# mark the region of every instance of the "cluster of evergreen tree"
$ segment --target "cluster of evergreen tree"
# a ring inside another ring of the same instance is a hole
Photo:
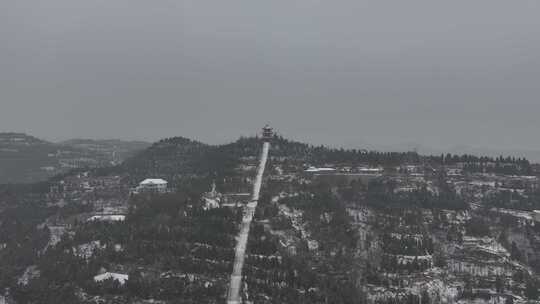
[[[28,262],[37,265],[40,272],[39,278],[31,280],[27,286],[11,284],[14,298],[21,303],[32,303],[36,299],[41,299],[40,303],[62,303],[58,299],[73,299],[80,288],[91,294],[102,296],[118,296],[124,299],[148,298],[202,302],[218,302],[223,300],[234,257],[235,236],[238,230],[238,223],[241,217],[241,211],[224,208],[203,210],[199,201],[191,201],[187,193],[176,193],[158,196],[138,196],[132,198],[130,210],[125,222],[114,223],[98,222],[78,223],[74,235],[63,238],[61,242],[39,256],[32,256],[33,260]],[[93,282],[93,277],[103,270],[121,272],[131,275],[128,284],[123,286],[112,280],[100,283]],[[91,257],[78,256],[76,248],[83,244],[87,245],[98,240],[100,245]],[[163,276],[164,273],[172,273],[168,276]]]
[[[496,157],[482,156],[478,156],[467,154],[459,155],[445,154],[438,156],[432,156],[428,157],[429,160],[441,165],[454,165],[461,164],[465,172],[478,172],[493,173],[511,175],[529,175],[533,173],[532,167],[529,161],[525,158],[518,158],[510,156],[506,157],[502,156]]]
[[[394,207],[401,208],[409,208],[413,207],[429,209],[439,209],[462,210],[469,208],[466,202],[452,189],[444,183],[440,184],[444,186],[439,188],[439,193],[434,193],[425,187],[408,192],[394,192],[395,185],[392,181],[374,180],[369,183],[364,200],[365,204],[377,208],[390,208]]]
[[[430,260],[422,259],[415,258],[410,261],[404,262],[400,262],[398,257],[395,255],[390,255],[386,254],[382,256],[381,263],[381,269],[386,272],[393,273],[409,274],[414,273],[419,273],[427,270],[431,268],[432,264]]]
[[[334,194],[329,186],[324,184],[304,185],[299,195],[281,199],[279,203],[303,212],[302,221],[306,223],[305,228],[309,230],[312,238],[320,244],[316,255],[308,249],[306,242],[295,243],[295,251],[291,248],[283,248],[278,237],[268,232],[265,224],[255,224],[251,231],[248,249],[251,254],[259,256],[264,255],[267,259],[255,258],[248,259],[245,269],[247,285],[251,299],[257,303],[356,303],[360,295],[360,290],[357,286],[358,274],[353,271],[351,267],[354,263],[354,254],[356,247],[357,236],[352,227],[344,205]],[[280,217],[270,201],[269,197],[261,199],[260,206],[267,207],[256,215],[258,220],[270,219],[274,230],[276,221],[274,217]],[[279,263],[270,257],[280,256]]]
[[[163,139],[146,150],[140,153],[136,156],[128,160],[121,165],[121,171],[128,173],[136,179],[140,179],[149,176],[161,176],[173,181],[179,177],[200,176],[205,176],[213,174],[221,178],[234,175],[234,170],[238,164],[238,158],[225,149],[221,146],[214,146],[208,145],[195,141],[180,137]]]
[[[25,185],[21,184],[5,185],[0,185],[0,245],[3,247],[0,250],[0,288],[16,285],[18,276],[24,272],[25,268],[33,264],[36,260],[40,250],[47,244],[49,237],[49,230],[37,228],[48,217],[56,213],[57,208],[48,208],[43,204],[41,199],[47,188],[47,183]]]
[[[257,303],[354,303],[358,299],[359,291],[355,286],[356,279],[344,269],[350,269],[350,265],[321,265],[317,265],[308,251],[302,248],[298,248],[296,255],[290,255],[286,250],[278,248],[278,239],[267,232],[262,225],[255,225],[251,233],[248,250],[251,255],[248,256],[244,270],[245,278],[248,288],[248,292],[251,300]]]
[[[409,162],[418,163],[421,158],[416,152],[387,152],[369,151],[358,149],[333,148],[321,145],[317,146],[302,143],[284,138],[276,135],[272,140],[272,157],[281,158],[285,158],[291,161],[298,161],[315,165],[322,165],[328,163],[359,164],[365,164],[389,166],[399,165],[405,162]],[[244,137],[226,147],[234,151],[234,154],[246,156],[258,154],[260,143],[260,139],[256,137]]]
[[[387,253],[397,255],[407,255],[411,256],[426,255],[431,255],[433,252],[433,242],[431,237],[426,235],[419,235],[421,236],[403,234],[398,238],[389,233],[384,233],[381,237],[382,245],[382,249]]]
[[[523,195],[517,192],[510,190],[501,191],[490,193],[482,198],[482,204],[487,207],[491,208],[491,207],[508,209],[521,210],[527,211],[538,210],[540,209],[540,191],[536,190],[532,191],[528,191]]]

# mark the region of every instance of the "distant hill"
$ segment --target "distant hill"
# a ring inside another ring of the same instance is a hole
[[[166,138],[153,144],[137,141],[74,139],[58,143],[49,142],[21,133],[0,133],[0,183],[24,183],[40,181],[75,168],[103,168],[107,171],[115,171],[127,173],[135,179],[151,176],[160,176],[172,180],[192,176],[214,176],[214,178],[231,174],[241,161],[251,158],[255,159],[260,151],[260,139],[255,137],[243,137],[232,143],[221,145],[212,145],[181,137]],[[287,159],[287,164],[295,166],[302,165],[323,166],[328,163],[344,163],[391,167],[404,163],[418,163],[428,161],[439,165],[443,160],[439,154],[435,156],[422,156],[415,152],[383,152],[352,149],[339,149],[323,146],[316,146],[289,140],[276,135],[272,141],[272,158]],[[504,166],[506,173],[525,174],[531,173],[528,161],[521,159],[513,160],[479,157],[468,155],[453,155],[452,158],[445,157],[445,164],[463,163],[471,171],[485,170],[485,163],[500,163],[493,168],[503,168],[502,164],[507,163],[512,167]]]
[[[133,156],[137,153],[151,146],[151,144],[143,141],[126,141],[115,139],[96,140],[90,139],[73,139],[65,141],[59,143],[62,145],[90,151],[97,153],[109,155],[113,163],[114,164],[118,164],[127,159]]]
[[[174,137],[161,140],[155,143],[147,149],[128,159],[120,166],[115,168],[121,172],[127,172],[132,176],[136,178],[141,178],[151,176],[164,177],[170,180],[192,176],[198,176],[202,175],[207,176],[212,174],[219,175],[223,175],[232,171],[237,164],[238,156],[220,146],[209,145],[193,140],[182,137]]]
[[[174,137],[160,140],[147,149],[128,159],[119,166],[108,168],[103,168],[102,172],[118,174],[126,173],[135,181],[150,177],[166,178],[169,182],[182,183],[187,178],[204,176],[218,181],[223,177],[239,176],[237,170],[241,163],[246,163],[256,162],[261,148],[261,139],[254,137],[243,137],[233,142],[222,145],[212,145],[203,143],[183,137]],[[327,163],[345,162],[350,163],[380,165],[394,165],[407,160],[416,161],[420,160],[418,154],[410,152],[400,153],[383,153],[372,151],[335,149],[323,146],[316,146],[289,140],[276,135],[272,140],[272,158],[284,162],[289,166],[301,167],[307,165],[323,165]]]
[[[0,133],[0,184],[11,183],[30,183],[45,180],[57,174],[65,172],[71,169],[83,167],[99,167],[117,164],[150,145],[142,142],[126,142],[118,140],[102,140],[98,141],[77,139],[59,143],[48,142],[23,133],[11,133]]]
[[[217,179],[224,176],[232,176],[235,169],[242,163],[255,162],[261,149],[260,138],[254,137],[243,137],[233,142],[222,145],[212,145],[182,137],[173,137],[161,140],[132,157],[128,158],[122,165],[111,168],[104,168],[107,172],[128,173],[135,181],[148,177],[160,177],[172,181],[182,182],[185,177],[205,176]],[[358,166],[365,165],[392,168],[404,164],[419,164],[459,166],[470,172],[482,172],[523,175],[521,174],[533,174],[531,165],[526,159],[509,157],[497,158],[484,156],[439,154],[428,156],[421,155],[416,152],[391,152],[369,151],[357,149],[338,149],[325,146],[317,146],[286,139],[280,136],[275,136],[272,140],[272,149],[271,160],[277,160],[285,166],[290,166],[298,168],[310,165],[317,166],[324,166],[328,164],[340,164],[350,166]]]

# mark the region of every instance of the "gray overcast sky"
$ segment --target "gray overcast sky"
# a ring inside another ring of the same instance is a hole
[[[345,146],[371,144],[386,146],[411,142],[431,147],[444,147],[458,144],[507,149],[540,149],[538,134],[540,127],[540,2],[536,0],[371,1],[285,0],[260,1],[246,0],[209,1],[201,0],[0,0],[0,131],[24,131],[43,138],[57,140],[75,137],[143,139],[151,140],[179,134],[215,144],[253,133],[268,120],[285,136],[317,143]]]

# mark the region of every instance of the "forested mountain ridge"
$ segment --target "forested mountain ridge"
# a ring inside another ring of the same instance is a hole
[[[538,226],[533,210],[540,208],[538,180],[528,161],[509,157],[492,158],[464,155],[423,156],[413,152],[401,153],[337,149],[300,143],[275,136],[272,140],[269,163],[248,243],[242,298],[257,303],[381,303],[525,303],[538,297],[540,263]],[[117,166],[95,169],[77,169],[40,184],[24,185],[5,185],[0,187],[0,297],[16,303],[72,303],[76,304],[117,303],[224,303],[234,256],[235,237],[241,221],[242,207],[248,199],[261,145],[260,138],[242,138],[226,145],[211,145],[181,137],[163,139]],[[169,192],[162,194],[135,193],[131,191],[142,179],[151,177],[169,180]],[[325,166],[335,169],[331,173],[321,174],[306,172],[308,166]]]
[[[287,139],[281,136],[274,136],[272,143],[272,158],[285,158],[306,164],[316,165],[322,165],[330,163],[337,164],[342,163],[389,167],[405,164],[455,165],[460,164],[464,170],[471,172],[486,172],[514,174],[532,174],[531,164],[527,159],[508,156],[491,157],[487,156],[446,154],[440,155],[421,155],[416,152],[392,152],[370,151],[362,149],[352,149],[334,148],[322,145],[316,146]],[[260,139],[256,137],[243,137],[232,143],[224,146],[227,150],[232,150],[234,155],[256,155],[259,148]]]
[[[320,145],[316,146],[288,139],[276,135],[272,140],[272,152],[271,157],[283,161],[297,164],[320,166],[331,163],[336,164],[343,163],[361,165],[390,167],[404,164],[461,165],[464,170],[472,172],[506,172],[520,174],[532,173],[530,162],[523,158],[505,157],[501,156],[496,158],[484,156],[462,155],[423,156],[415,152],[391,152],[369,151],[361,149],[350,149],[336,148]],[[218,145],[211,145],[183,137],[172,137],[161,140],[127,160],[117,168],[121,171],[147,175],[159,174],[171,177],[176,174],[201,174],[205,172],[212,172],[229,171],[243,159],[257,157],[260,152],[260,137],[242,137],[235,141],[228,144]]]

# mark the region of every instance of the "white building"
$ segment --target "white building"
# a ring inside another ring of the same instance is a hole
[[[310,173],[334,173],[338,171],[334,168],[318,167],[310,166],[309,168],[305,170],[305,172]]]
[[[104,222],[121,222],[125,221],[125,215],[95,215],[87,219],[88,222],[92,222],[94,221],[99,222],[97,221]]]
[[[358,170],[359,173],[364,174],[382,174],[384,171],[384,169],[380,167],[375,168],[369,167],[359,167]]]
[[[538,222],[540,222],[540,210],[533,210],[532,215],[533,215],[533,219]]]
[[[137,192],[148,192],[161,193],[165,193],[167,190],[168,181],[161,179],[149,178],[141,182],[137,188]]]
[[[117,281],[122,285],[123,285],[129,280],[129,276],[125,274],[113,273],[107,272],[102,274],[94,277],[94,281],[98,283],[101,282],[111,279]]]

